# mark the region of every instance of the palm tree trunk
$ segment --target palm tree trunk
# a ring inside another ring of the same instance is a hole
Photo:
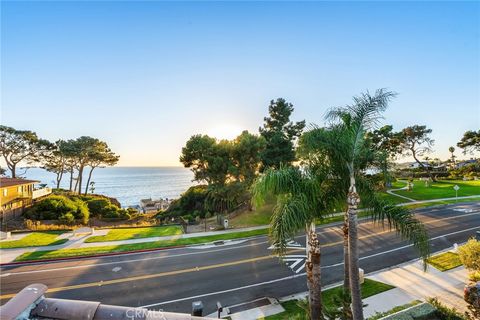
[[[309,304],[310,318],[313,320],[323,320],[322,300],[321,289],[321,264],[320,245],[315,228],[315,223],[313,222],[307,225],[307,259],[306,264],[307,280],[307,284],[309,291]]]
[[[348,215],[348,210],[344,215],[344,222],[342,230],[343,232],[343,237],[344,269],[344,278],[343,291],[344,289],[343,311],[344,319],[352,319],[352,314],[350,304],[350,278],[349,247],[348,243],[349,239]]]
[[[360,201],[359,195],[357,194],[355,184],[355,178],[351,175],[351,182],[348,197],[348,221],[349,229],[348,240],[349,252],[350,274],[350,282],[352,305],[352,315],[354,320],[363,320],[363,305],[361,296],[361,292],[359,270],[358,242],[357,217],[357,208]]]

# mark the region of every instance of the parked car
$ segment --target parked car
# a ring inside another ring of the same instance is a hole
[[[469,284],[465,286],[464,291],[464,299],[468,304],[472,305],[477,308],[480,308],[480,281],[478,282]]]

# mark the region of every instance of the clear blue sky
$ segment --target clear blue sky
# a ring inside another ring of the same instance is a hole
[[[1,7],[1,123],[20,129],[30,129],[47,139],[72,138],[82,135],[91,135],[105,140],[122,156],[121,165],[177,165],[181,148],[190,136],[197,133],[235,132],[244,128],[255,132],[261,124],[271,98],[284,97],[296,106],[294,119],[322,125],[326,108],[347,104],[353,95],[365,90],[386,87],[400,93],[387,112],[385,121],[398,129],[414,124],[425,124],[434,130],[436,155],[446,158],[449,145],[455,145],[465,130],[480,129],[480,6],[479,2],[312,2],[298,3],[276,2],[80,2],[2,2]]]

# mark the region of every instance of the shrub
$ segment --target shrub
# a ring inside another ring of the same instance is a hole
[[[63,223],[71,224],[75,221],[75,217],[71,213],[68,213],[61,215],[58,220]]]
[[[458,248],[458,253],[461,261],[464,266],[468,269],[472,271],[480,271],[480,241],[476,240],[475,238],[471,238],[466,244]]]
[[[120,208],[114,204],[107,198],[95,197],[89,196],[91,197],[86,197],[88,207],[93,216],[98,216],[104,218],[108,218],[119,219],[117,218],[125,219],[129,219],[131,215],[130,215],[129,211]]]
[[[82,220],[83,223],[88,223],[89,215],[88,207],[80,199],[70,199],[62,195],[52,195],[36,203],[28,210],[23,214],[26,218],[38,220],[58,220],[63,219],[66,221],[72,222],[72,216],[73,220],[78,219]]]
[[[90,211],[93,217],[94,216],[101,216],[110,211],[109,206],[110,208],[111,204],[109,200],[102,198],[91,198],[87,200],[86,201],[86,202]]]
[[[447,307],[441,303],[435,298],[432,298],[427,301],[436,309],[435,314],[439,320],[462,320],[466,319],[463,315],[459,313],[456,309]]]

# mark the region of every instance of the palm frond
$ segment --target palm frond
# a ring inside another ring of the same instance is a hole
[[[291,167],[282,167],[278,170],[271,168],[267,169],[263,175],[258,178],[252,187],[252,201],[255,206],[261,206],[270,195],[278,195],[283,194],[296,193],[301,190],[301,174],[297,168]]]
[[[306,224],[312,221],[312,215],[309,213],[310,209],[306,197],[303,195],[290,196],[292,195],[282,195],[278,197],[276,206],[274,207],[273,214],[271,219],[270,236],[276,248],[275,250],[281,257],[285,254],[287,242],[291,240],[299,230],[305,228]]]
[[[357,181],[363,204],[372,220],[376,223],[388,228],[392,230],[396,230],[402,239],[408,240],[418,252],[424,263],[426,269],[426,260],[430,254],[430,246],[429,237],[425,227],[422,222],[417,219],[412,212],[404,207],[396,206],[387,201],[380,199],[374,191],[373,187],[368,180],[360,178]]]

